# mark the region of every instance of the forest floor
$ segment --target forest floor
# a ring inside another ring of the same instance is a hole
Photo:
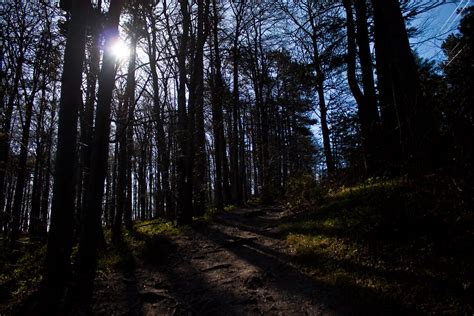
[[[100,267],[92,307],[87,313],[111,315],[349,315],[450,314],[471,315],[473,291],[473,234],[471,222],[443,212],[453,203],[443,198],[434,199],[432,194],[425,195],[404,184],[392,181],[341,189],[325,195],[324,200],[317,206],[303,206],[300,210],[291,206],[233,209],[179,229],[170,224],[150,221],[136,224],[136,234],[127,236],[128,246],[122,249],[122,258],[104,255]]]
[[[124,243],[117,247],[110,244],[110,230],[105,231],[109,245],[101,251],[92,302],[75,308],[73,314],[84,315],[369,315],[430,314],[473,315],[474,271],[474,232],[472,215],[452,209],[457,197],[442,194],[431,186],[412,186],[402,181],[381,181],[337,189],[333,191],[305,185],[296,191],[283,207],[229,208],[224,212],[197,218],[192,225],[181,227],[159,219],[135,223],[133,232],[124,231]],[[13,264],[0,258],[0,284],[0,315],[9,315],[33,293],[41,281],[40,269],[45,251],[44,246],[33,252],[28,252]]]
[[[97,279],[92,311],[97,314],[163,315],[299,315],[331,314],[341,306],[332,305],[338,302],[331,298],[326,290],[299,269],[292,260],[288,246],[279,231],[278,224],[289,214],[281,208],[236,209],[218,215],[209,221],[201,221],[183,229],[178,233],[157,237],[151,242],[156,253],[150,263],[150,254],[145,255],[146,260],[137,259],[131,271],[106,273]]]

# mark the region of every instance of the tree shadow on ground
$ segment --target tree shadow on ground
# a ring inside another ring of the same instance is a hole
[[[418,231],[408,228],[397,230],[388,230],[376,229],[376,235],[372,232],[361,234],[346,228],[317,225],[295,225],[286,228],[270,236],[283,238],[289,234],[301,234],[309,236],[317,236],[324,240],[345,240],[350,242],[351,249],[362,250],[364,254],[351,255],[350,251],[344,250],[345,256],[335,255],[324,249],[327,244],[306,253],[301,253],[291,258],[284,258],[290,262],[297,262],[300,266],[311,269],[320,278],[324,279],[325,275],[338,277],[336,288],[347,289],[353,289],[356,293],[350,293],[360,306],[359,299],[371,305],[371,302],[384,301],[399,302],[405,306],[421,307],[428,306],[442,311],[449,307],[450,302],[455,301],[469,311],[469,303],[472,291],[463,287],[461,283],[467,281],[459,276],[466,274],[459,271],[468,270],[468,260],[460,260],[459,254],[451,259],[458,264],[456,270],[452,264],[438,260],[443,258],[439,250],[428,255],[420,250],[428,244],[425,236]],[[321,222],[334,214],[326,211],[309,214],[299,214],[287,217],[283,222],[302,222],[317,218]],[[259,229],[255,230],[248,224],[242,225],[242,220],[228,221],[218,219],[218,225],[223,225],[258,234]],[[377,283],[373,291],[369,291],[361,296],[359,287],[354,287],[354,283],[366,284],[373,281]],[[269,252],[264,248],[253,242],[252,246],[258,248],[260,252]],[[396,237],[411,232],[412,240],[406,236]]]
[[[304,297],[310,300],[315,304],[321,304],[325,306],[339,314],[399,314],[403,312],[415,313],[415,311],[408,309],[400,304],[380,295],[376,291],[348,284],[344,285],[321,282],[311,278],[301,272],[299,268],[293,264],[291,259],[288,255],[261,245],[252,240],[242,244],[235,244],[229,245],[228,241],[235,237],[225,234],[222,230],[207,226],[195,226],[195,232],[217,244],[265,272],[269,279],[269,285],[287,294],[289,298],[294,297]]]

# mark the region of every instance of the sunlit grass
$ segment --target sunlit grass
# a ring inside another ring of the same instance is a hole
[[[136,222],[134,225],[134,229],[135,229],[137,233],[142,234],[149,236],[163,234],[169,234],[171,235],[179,233],[179,229],[172,221],[168,221],[161,219],[155,219],[153,220],[148,220]]]

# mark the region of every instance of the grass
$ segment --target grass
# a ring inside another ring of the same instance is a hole
[[[19,258],[13,261],[6,255],[11,251],[8,249],[0,249],[1,254],[0,257],[0,314],[2,309],[6,309],[13,305],[22,301],[37,289],[42,280],[42,276],[41,271],[43,264],[42,265],[46,252],[46,246],[44,245],[32,251],[24,252],[19,253]]]
[[[136,256],[149,257],[154,260],[158,257],[162,257],[163,244],[164,236],[178,234],[179,230],[172,222],[158,219],[156,220],[140,221],[135,223],[133,232],[124,231],[124,242],[117,247],[109,246],[101,250],[98,261],[97,276],[99,277],[108,275],[111,271],[130,271],[135,268],[135,260]],[[0,314],[13,306],[22,302],[31,294],[37,290],[42,280],[42,271],[43,263],[46,253],[46,245],[41,245],[34,250],[28,249],[24,249],[20,252],[15,252],[16,259],[12,258],[11,250],[5,246],[0,247]],[[105,229],[104,233],[108,244],[111,245],[111,233],[109,229]],[[71,261],[74,262],[79,247],[75,245],[72,250]],[[25,237],[21,239],[25,245],[29,245],[29,240]]]
[[[395,302],[404,308],[424,313],[442,313],[457,314],[472,313],[472,307],[469,300],[473,293],[472,276],[473,258],[469,253],[472,249],[472,232],[468,229],[463,229],[456,221],[456,212],[447,209],[440,211],[440,205],[450,205],[445,201],[441,201],[435,196],[431,196],[418,191],[412,186],[401,180],[392,181],[372,181],[357,186],[341,188],[328,193],[322,204],[281,224],[280,229],[284,234],[293,254],[312,276],[318,280],[337,288],[356,289],[352,295],[362,304],[369,306],[376,301]]]
[[[217,215],[221,213],[218,209],[213,207],[214,208],[209,208],[205,211],[204,215],[200,216],[193,217],[193,221],[196,222],[207,222],[211,220]],[[223,212],[231,212],[238,208],[234,205],[227,205],[225,206],[224,207]]]
[[[163,261],[164,257],[164,252],[170,250],[167,249],[169,245],[166,237],[179,234],[180,230],[173,222],[162,219],[136,221],[133,226],[133,231],[123,230],[123,241],[118,245],[114,246],[111,240],[111,234],[110,230],[106,230],[105,234],[108,244],[112,245],[100,254],[97,271],[99,276],[104,276],[115,270],[126,272],[130,272],[135,268],[136,262],[136,258],[140,258],[153,263],[159,263]]]

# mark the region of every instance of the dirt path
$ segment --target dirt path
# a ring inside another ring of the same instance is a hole
[[[138,262],[134,272],[127,275],[115,273],[98,281],[93,310],[95,314],[114,315],[296,315],[340,314],[334,309],[326,291],[303,273],[293,263],[285,243],[278,234],[277,225],[279,221],[285,214],[283,210],[276,208],[266,209],[242,209],[221,215],[211,222],[193,225],[177,236],[173,236],[157,244],[157,250],[160,254],[156,264]]]

